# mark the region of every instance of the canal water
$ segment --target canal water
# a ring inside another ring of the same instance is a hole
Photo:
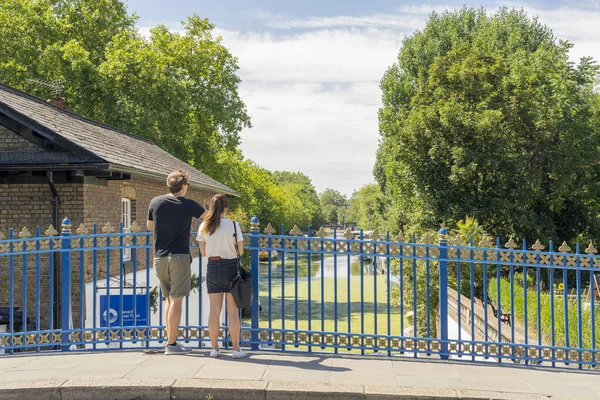
[[[271,275],[272,279],[281,279],[282,263],[284,263],[285,279],[294,279],[297,268],[298,278],[308,278],[309,274],[313,278],[318,279],[322,277],[327,278],[335,277],[337,272],[337,278],[346,278],[349,276],[360,276],[361,272],[361,256],[345,256],[317,257],[313,257],[309,265],[308,255],[298,255],[297,260],[293,256],[284,260],[279,259],[271,261]],[[372,259],[365,257],[362,261],[363,275],[373,275],[373,264]],[[260,277],[264,278],[268,277],[269,267],[269,263],[265,261],[259,263],[259,269]]]

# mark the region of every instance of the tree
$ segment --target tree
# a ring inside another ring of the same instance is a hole
[[[237,61],[221,43],[221,39],[212,37],[213,24],[195,15],[183,22],[183,33],[173,32],[161,24],[152,30],[149,37],[142,36],[135,27],[136,17],[127,14],[124,2],[117,0],[9,0],[0,3],[0,81],[41,97],[50,95],[27,79],[33,78],[48,81],[63,79],[66,83],[65,95],[72,110],[89,118],[110,124],[136,135],[153,140],[159,146],[217,179],[221,178],[222,168],[216,168],[221,151],[235,151],[239,143],[239,132],[251,123],[238,93]]]
[[[387,229],[387,225],[385,224],[383,214],[384,214],[382,194],[377,184],[368,184],[353,193],[349,201],[348,212],[346,218],[346,222],[354,222],[358,224],[358,227],[367,230],[371,230],[376,228],[382,230]]]
[[[241,196],[230,200],[230,210],[240,208],[240,214],[242,212],[250,218],[257,216],[261,222],[261,226],[266,226],[269,222],[277,231],[279,226],[287,221],[285,205],[285,193],[281,187],[276,184],[270,172],[260,167],[250,160],[243,159],[241,152],[225,152],[221,153],[216,165],[222,169],[221,182],[235,188]]]
[[[297,225],[302,229],[306,229],[309,224],[314,229],[318,229],[323,223],[323,215],[318,197],[310,178],[300,172],[276,171],[272,173],[274,181],[284,190],[285,196],[285,213],[287,217],[286,226],[291,229],[293,225]]]
[[[335,224],[341,222],[343,214],[347,205],[347,200],[345,196],[338,191],[333,189],[327,188],[319,195],[319,199],[323,213],[324,221],[327,223],[331,223]]]
[[[424,31],[418,31],[404,40],[397,62],[388,69],[381,82],[383,105],[379,112],[380,141],[374,173],[399,224],[434,229],[441,224],[451,225],[466,215],[472,215],[495,234],[530,238],[571,240],[578,232],[598,236],[597,216],[599,128],[592,124],[595,76],[598,69],[588,57],[575,66],[567,60],[571,43],[556,40],[550,29],[520,11],[502,8],[491,16],[483,10],[464,8],[439,14],[432,13]]]

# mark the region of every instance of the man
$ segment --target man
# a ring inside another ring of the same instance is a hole
[[[187,349],[176,342],[182,310],[182,302],[184,297],[188,296],[191,290],[191,258],[189,246],[192,218],[203,218],[205,210],[201,205],[194,201],[185,197],[189,187],[189,174],[185,171],[180,169],[171,173],[167,179],[167,185],[170,193],[156,197],[150,202],[147,225],[148,231],[154,231],[154,245],[155,251],[154,266],[155,272],[159,280],[166,305],[165,310],[168,341],[164,351],[166,355],[191,353],[191,349]]]

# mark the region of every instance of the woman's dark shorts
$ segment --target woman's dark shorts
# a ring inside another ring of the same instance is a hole
[[[209,260],[207,266],[207,272],[206,276],[207,290],[208,294],[221,293],[230,293],[230,282],[237,274],[237,259],[223,259],[221,260]]]

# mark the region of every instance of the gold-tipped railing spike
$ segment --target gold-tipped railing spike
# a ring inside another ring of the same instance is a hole
[[[370,237],[371,240],[379,240],[381,236],[380,235],[377,229],[374,229],[371,234]]]
[[[290,232],[288,233],[293,236],[297,236],[301,235],[302,231],[299,229],[297,225],[294,225],[294,226]]]
[[[344,232],[343,237],[347,239],[354,239],[355,235],[353,234],[351,229],[348,227]]]
[[[79,235],[87,235],[89,232],[88,228],[87,228],[82,222],[79,227],[76,229],[76,233]]]
[[[511,237],[507,243],[505,244],[505,248],[511,249],[513,250],[519,248],[518,244],[514,241],[512,237]]]
[[[487,248],[494,247],[494,244],[490,237],[488,235],[484,235],[484,236],[480,242],[478,244],[479,247]]]
[[[21,238],[27,238],[31,237],[31,233],[30,232],[27,228],[28,227],[23,227],[23,228],[19,234],[17,235]]]
[[[421,242],[424,244],[432,244],[433,242],[433,240],[428,231],[423,238]]]
[[[401,230],[398,234],[394,239],[397,242],[406,242],[406,238]]]
[[[319,227],[321,228],[316,232],[316,236],[320,238],[322,238],[326,237],[326,232],[323,227]]]
[[[275,230],[269,222],[268,224],[264,230],[264,234],[271,235],[275,233],[276,232]]]
[[[533,246],[531,248],[536,251],[541,251],[545,249],[545,246],[541,243],[539,239],[537,239]]]
[[[593,254],[597,254],[598,252],[598,251],[595,247],[591,241],[589,245],[585,250],[585,253],[588,254],[592,255]]]
[[[102,232],[106,234],[114,233],[114,229],[111,224],[110,222],[107,222],[105,226],[102,228]]]
[[[58,231],[51,225],[50,224],[46,230],[45,230],[44,234],[47,236],[54,236],[58,235]]]
[[[449,241],[448,244],[455,246],[463,246],[465,243],[465,241],[460,234],[457,234],[454,238]]]
[[[134,232],[139,232],[143,231],[141,226],[138,225],[137,221],[133,221],[131,225],[128,229],[128,231],[133,233]]]
[[[571,252],[571,249],[566,242],[567,241],[563,241],[563,242],[559,248],[558,247],[559,252],[563,253],[567,253]]]

